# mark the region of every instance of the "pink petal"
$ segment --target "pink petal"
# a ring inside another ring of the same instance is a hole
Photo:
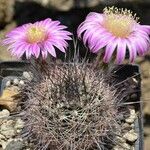
[[[92,51],[93,53],[97,53],[100,49],[104,47],[109,43],[115,39],[116,38],[110,35],[106,35],[105,37],[100,38],[99,42],[98,40],[95,46],[93,48],[92,46]]]
[[[97,28],[97,24],[95,25],[96,24],[92,25],[88,23],[88,24],[84,22],[78,27],[77,32],[77,34],[80,39],[81,37],[81,35],[84,31],[89,30],[89,32],[92,28],[93,29]]]
[[[107,63],[109,62],[111,57],[112,57],[112,55],[115,50],[118,43],[117,40],[113,40],[113,41],[109,43],[106,47],[105,54],[103,60],[106,64]]]
[[[143,56],[148,49],[148,45],[146,41],[140,38],[138,38],[137,40],[136,38],[135,46],[137,47],[137,51],[140,56]]]
[[[30,45],[26,45],[25,49],[26,55],[27,60],[28,59],[31,58],[32,50],[31,52]]]
[[[53,57],[56,57],[56,52],[54,48],[50,42],[46,42],[44,45],[44,49],[50,53]]]
[[[125,58],[126,50],[126,40],[124,39],[118,39],[117,52],[117,64],[121,64]]]
[[[40,53],[40,48],[37,44],[33,44],[33,46],[32,44],[30,48],[31,50],[33,55],[37,58],[39,57]]]
[[[90,12],[86,18],[86,20],[92,21],[90,20],[92,20],[96,21],[101,22],[103,21],[104,15],[99,13],[93,12],[91,12],[91,14]]]
[[[150,26],[148,25],[140,25],[142,30],[147,33],[150,34]]]
[[[23,45],[20,45],[11,50],[11,54],[14,56],[17,56],[19,58],[24,54],[25,50],[26,44],[21,44]]]
[[[65,53],[65,48],[67,47],[66,43],[64,46],[64,42],[62,40],[58,41],[60,40],[51,40],[51,44],[57,48],[61,51]]]
[[[136,46],[131,42],[133,41],[128,40],[127,42],[127,46],[129,50],[129,52],[130,58],[129,58],[131,63],[133,63],[135,60],[137,55]]]
[[[43,59],[46,59],[48,54],[47,52],[48,51],[43,49],[41,52],[42,54]]]

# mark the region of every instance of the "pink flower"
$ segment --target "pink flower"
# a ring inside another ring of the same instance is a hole
[[[79,26],[77,33],[79,38],[83,37],[83,41],[85,45],[87,44],[91,52],[95,53],[102,52],[100,51],[103,47],[105,51],[103,59],[104,62],[107,63],[111,60],[112,56],[116,54],[116,63],[120,64],[121,63],[122,63],[125,58],[125,56],[128,49],[129,53],[129,59],[131,63],[134,62],[135,59],[137,55],[143,56],[148,50],[150,46],[150,41],[149,37],[150,31],[150,26],[141,25],[137,22],[138,18],[137,19],[135,15],[132,15],[132,12],[126,9],[125,10],[112,7],[109,8],[105,8],[103,14],[91,12],[86,18],[84,22]]]
[[[55,48],[57,48],[61,51],[65,53],[66,47],[67,49],[68,43],[67,44],[66,40],[71,40],[71,38],[69,37],[71,34],[70,32],[63,30],[67,28],[66,26],[62,25],[61,26],[59,21],[53,21],[49,18],[42,21],[39,21],[32,24],[33,23],[26,24],[16,28],[6,35],[6,37],[3,42],[5,46],[6,45],[9,45],[8,49],[10,50],[12,55],[15,56],[17,56],[19,59],[24,53],[26,54],[26,58],[28,59],[32,56],[35,56],[37,59],[40,55],[40,53],[45,60],[48,55],[48,53],[52,55],[54,57],[56,57],[56,53]]]

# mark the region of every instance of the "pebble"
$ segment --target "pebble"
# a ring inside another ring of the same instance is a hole
[[[16,139],[14,140],[12,140],[8,142],[6,147],[5,150],[22,150],[24,147],[25,146],[22,140],[18,139],[20,140]]]
[[[124,123],[123,126],[122,126],[124,131],[128,131],[132,129],[131,125],[127,123]]]
[[[10,116],[10,112],[6,109],[3,109],[0,113],[0,119],[5,118]]]
[[[24,85],[25,84],[23,80],[20,80],[19,84],[22,85]]]
[[[10,138],[16,135],[16,133],[14,129],[12,128],[7,128],[7,129],[0,132],[8,138]]]
[[[0,134],[0,140],[5,140],[6,139],[4,135]]]
[[[22,129],[24,126],[24,122],[19,118],[18,118],[14,127],[16,129]]]
[[[137,132],[136,134],[134,130],[130,130],[129,132],[125,133],[125,135],[123,136],[127,141],[131,142],[135,142],[137,140],[138,136]]]
[[[16,111],[17,105],[19,99],[15,97],[19,94],[19,90],[18,86],[12,86],[8,88],[6,88],[4,89],[2,94],[0,98],[0,105],[4,107],[5,108],[6,108],[11,112]]]
[[[2,147],[2,150],[4,150],[6,148],[7,142],[3,140],[0,140],[0,147]]]
[[[8,138],[11,138],[16,135],[16,132],[14,128],[14,121],[13,120],[9,120],[5,122],[1,125],[0,129],[0,133]]]
[[[118,145],[113,148],[113,150],[131,150],[131,146],[129,144],[125,143]]]
[[[11,81],[10,80],[6,82],[6,87],[12,86],[11,85]]]
[[[135,126],[135,124],[131,124],[131,127],[134,128]]]
[[[127,141],[123,138],[118,136],[116,138],[116,142],[119,143],[125,143]]]
[[[13,81],[14,86],[15,85],[18,85],[19,83],[19,81],[16,77]]]
[[[136,109],[129,109],[130,113],[130,116],[124,120],[126,121],[126,122],[131,124],[134,123],[135,120],[137,116],[135,110]]]
[[[33,77],[32,73],[30,72],[25,71],[24,73],[23,71],[23,77],[28,80],[31,81]]]

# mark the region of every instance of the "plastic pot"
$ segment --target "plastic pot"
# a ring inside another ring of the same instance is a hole
[[[116,67],[115,66],[115,70],[113,70],[115,80],[119,83],[129,79],[129,80],[133,78],[136,79],[137,83],[135,87],[136,89],[134,93],[137,96],[133,98],[130,98],[129,102],[127,103],[133,102],[135,103],[130,103],[135,106],[136,110],[139,112],[138,115],[138,116],[135,122],[135,130],[138,135],[139,135],[137,140],[135,143],[135,150],[144,150],[143,145],[143,118],[142,109],[141,96],[141,78],[139,68],[139,66],[135,65],[120,65]],[[27,70],[29,63],[23,61],[19,62],[18,61],[15,61],[11,62],[1,62],[0,65],[0,76],[3,76],[4,78],[1,77],[0,80],[0,92],[1,94],[6,86],[6,82],[11,79],[14,79],[17,75],[17,77],[22,75],[23,71]],[[127,83],[130,84],[130,82]]]

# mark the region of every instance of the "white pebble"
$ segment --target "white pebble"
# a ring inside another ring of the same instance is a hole
[[[118,145],[113,148],[113,150],[130,150],[131,149],[130,145],[126,143],[121,143],[123,144]]]
[[[17,129],[16,132],[16,133],[20,133],[22,130],[21,129]]]
[[[13,138],[11,137],[15,136],[16,133],[13,126],[14,122],[13,120],[9,120],[5,122],[1,125],[0,129],[1,131],[1,135],[2,133],[5,137],[9,138]]]
[[[0,140],[5,140],[6,138],[4,135],[0,134]]]
[[[15,127],[17,129],[22,129],[24,127],[24,123],[19,117],[16,122]]]
[[[2,149],[5,149],[7,145],[7,142],[3,140],[0,140],[0,146],[2,146]]]
[[[12,128],[6,128],[6,129],[1,131],[1,133],[7,137],[7,138],[11,138],[15,136],[16,135],[16,131]]]
[[[126,133],[123,137],[128,141],[131,142],[135,142],[137,140],[138,136],[137,132],[136,134],[134,130],[130,130],[130,131]]]
[[[23,72],[23,77],[30,81],[32,80],[33,76],[31,72],[25,72],[27,71]]]
[[[129,109],[130,113],[130,116],[124,120],[127,121],[125,122],[132,124],[135,120],[137,116],[135,110],[136,109]]]
[[[134,128],[135,126],[134,122],[132,125],[131,123],[131,127]]]
[[[123,138],[118,136],[117,135],[116,140],[118,143],[125,143],[127,141]]]
[[[6,87],[9,87],[11,85],[11,81],[10,80],[6,82]]]
[[[13,80],[13,83],[14,85],[18,85],[19,84],[19,80],[17,78]]]
[[[20,80],[19,84],[22,85],[24,85],[25,84],[23,80]]]
[[[0,113],[0,119],[7,117],[9,117],[10,113],[7,109],[3,109]]]

